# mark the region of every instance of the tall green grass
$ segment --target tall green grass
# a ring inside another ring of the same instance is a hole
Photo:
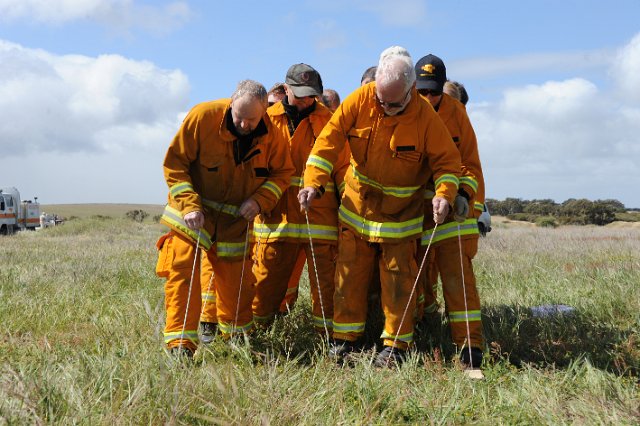
[[[475,265],[483,306],[483,320],[487,342],[485,381],[470,381],[458,367],[446,324],[434,324],[416,340],[418,349],[401,369],[379,370],[372,368],[373,350],[362,353],[351,367],[336,367],[325,357],[326,347],[310,326],[308,287],[304,282],[301,301],[287,317],[278,318],[272,328],[257,332],[249,341],[216,342],[198,351],[193,365],[173,360],[162,351],[162,329],[164,321],[163,282],[153,274],[156,256],[154,241],[163,231],[159,225],[140,224],[122,219],[78,219],[59,227],[0,238],[0,424],[403,424],[490,424],[636,424],[640,422],[638,374],[640,370],[640,229],[580,227],[521,228],[499,223],[482,243]],[[547,304],[565,304],[574,308],[572,314],[533,318],[530,307]]]

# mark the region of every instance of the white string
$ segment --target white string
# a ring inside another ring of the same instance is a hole
[[[327,343],[327,348],[330,344],[329,339],[329,335],[323,302],[321,287],[319,281],[318,273],[317,268],[311,231],[308,213],[306,209],[304,209],[308,233],[313,265],[318,293],[323,321],[323,325],[325,330]]]
[[[248,221],[247,224],[246,236],[245,240],[244,251],[242,262],[242,266],[238,296],[237,300],[235,317],[231,332],[232,337],[236,330],[239,312],[239,307],[244,276],[246,260],[246,257],[248,249],[249,233],[251,221]]]
[[[398,330],[399,333],[401,329],[408,311],[409,305],[415,293],[416,287],[425,264],[426,259],[436,231],[438,223],[436,222],[430,237],[425,253],[421,262],[420,267],[411,291],[410,296],[405,307]],[[394,338],[392,346],[395,347],[398,339],[398,334]],[[391,358],[388,358],[386,364],[387,362],[387,366]]]
[[[194,260],[191,277],[189,284],[188,296],[183,323],[182,329],[180,337],[180,343],[178,347],[181,352],[183,344],[184,339],[184,335],[190,302],[191,295],[192,291],[192,286],[194,278],[196,263],[197,265],[199,245],[201,235],[201,231],[198,229],[198,235],[195,250],[194,256]]]
[[[460,224],[459,221],[457,225],[458,233],[459,250],[460,258],[461,274],[462,282],[463,294],[465,313],[465,318],[467,337],[467,343],[469,355],[469,359],[471,364],[471,368],[474,368],[472,356],[471,345],[470,330],[468,308],[467,302],[466,289],[464,277],[464,271],[463,260],[462,245]]]

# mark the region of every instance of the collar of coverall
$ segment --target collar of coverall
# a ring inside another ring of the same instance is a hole
[[[227,130],[237,139],[244,140],[253,140],[253,139],[267,134],[268,130],[263,117],[252,132],[246,135],[240,135],[237,131],[233,122],[233,118],[231,112],[232,110],[230,106],[226,112],[225,121]]]

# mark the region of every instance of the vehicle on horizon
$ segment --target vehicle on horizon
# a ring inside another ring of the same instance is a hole
[[[8,235],[20,230],[34,230],[40,226],[40,206],[37,201],[37,197],[34,197],[34,201],[28,200],[21,201],[20,194],[16,187],[9,187],[0,189],[0,235]]]

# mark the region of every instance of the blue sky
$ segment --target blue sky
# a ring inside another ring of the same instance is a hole
[[[288,66],[302,61],[315,67],[321,74],[326,87],[336,89],[343,98],[357,87],[363,70],[377,62],[380,51],[392,45],[406,46],[415,60],[431,52],[444,59],[450,78],[463,82],[471,95],[468,111],[477,133],[489,198],[618,199],[630,207],[640,207],[640,193],[635,190],[640,180],[640,1],[434,1],[400,0],[272,2],[95,0],[0,0],[0,115],[0,186],[17,186],[25,199],[36,196],[45,204],[103,202],[164,203],[167,190],[161,170],[162,158],[186,111],[197,102],[229,96],[240,79],[253,78],[268,87],[283,79]]]

